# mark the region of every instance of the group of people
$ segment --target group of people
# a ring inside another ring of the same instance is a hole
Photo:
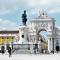
[[[12,52],[12,50],[10,46],[9,47],[8,45],[7,50],[9,54],[9,58],[11,56]],[[5,52],[5,48],[6,47],[2,46],[1,47],[0,53],[4,54]]]
[[[34,53],[36,54],[38,51],[38,44],[34,44]]]
[[[38,44],[34,44],[34,49],[33,47],[34,53],[34,54],[41,53],[43,53],[43,49],[41,49],[43,48],[39,49]]]

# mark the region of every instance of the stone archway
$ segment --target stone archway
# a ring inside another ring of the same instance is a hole
[[[37,38],[38,36],[40,31],[44,31],[43,30],[48,32],[48,50],[50,53],[53,49],[54,52],[55,47],[54,43],[55,37],[55,33],[54,35],[55,29],[54,31],[55,27],[55,22],[54,18],[52,18],[48,17],[47,13],[43,11],[44,12],[41,12],[39,16],[31,21],[32,25],[32,27],[36,32]],[[44,13],[44,14],[43,15],[43,13]],[[38,38],[37,39],[38,41]]]
[[[39,36],[42,37],[38,34],[42,31],[47,31],[44,29],[40,29],[37,33],[37,40],[39,40]]]
[[[46,31],[46,29],[41,29],[36,33],[38,34],[42,31]]]
[[[38,48],[39,49],[40,53],[43,53],[43,51],[47,51],[48,46],[46,49],[47,43],[46,40],[44,40],[46,38],[44,37],[44,39],[43,38],[43,36],[40,33],[44,31],[47,32],[46,29],[41,29],[37,31],[36,41],[37,40]],[[44,43],[44,44],[43,43]],[[42,45],[43,44],[43,45]],[[45,45],[45,46],[44,45]]]

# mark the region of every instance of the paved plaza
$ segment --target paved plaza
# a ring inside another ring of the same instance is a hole
[[[13,54],[10,58],[8,54],[9,53],[5,54],[2,54],[4,55],[0,54],[1,59],[0,57],[0,60],[60,60],[60,53],[56,54],[57,53],[53,54],[48,54],[50,55],[42,54],[38,55],[38,54],[35,55],[31,54],[33,55],[29,54],[30,55],[26,54],[16,54],[18,55]]]

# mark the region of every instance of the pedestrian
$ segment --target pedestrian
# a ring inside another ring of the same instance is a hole
[[[34,53],[36,54],[38,51],[38,44],[34,44]]]
[[[36,47],[34,47],[34,54],[36,54]]]
[[[3,55],[5,51],[5,47],[3,46],[1,46],[1,52]]]
[[[11,47],[8,47],[9,58],[11,55]]]
[[[56,50],[58,54],[59,51],[59,46],[56,46]]]

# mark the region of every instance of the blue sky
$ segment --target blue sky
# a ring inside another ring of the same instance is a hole
[[[14,28],[12,29],[19,27],[17,26],[22,25],[21,15],[25,9],[27,11],[27,15],[28,23],[31,19],[32,21],[32,18],[39,16],[38,15],[39,10],[43,9],[47,12],[49,16],[55,18],[56,22],[56,26],[60,27],[60,0],[0,0],[0,29],[10,29]]]

